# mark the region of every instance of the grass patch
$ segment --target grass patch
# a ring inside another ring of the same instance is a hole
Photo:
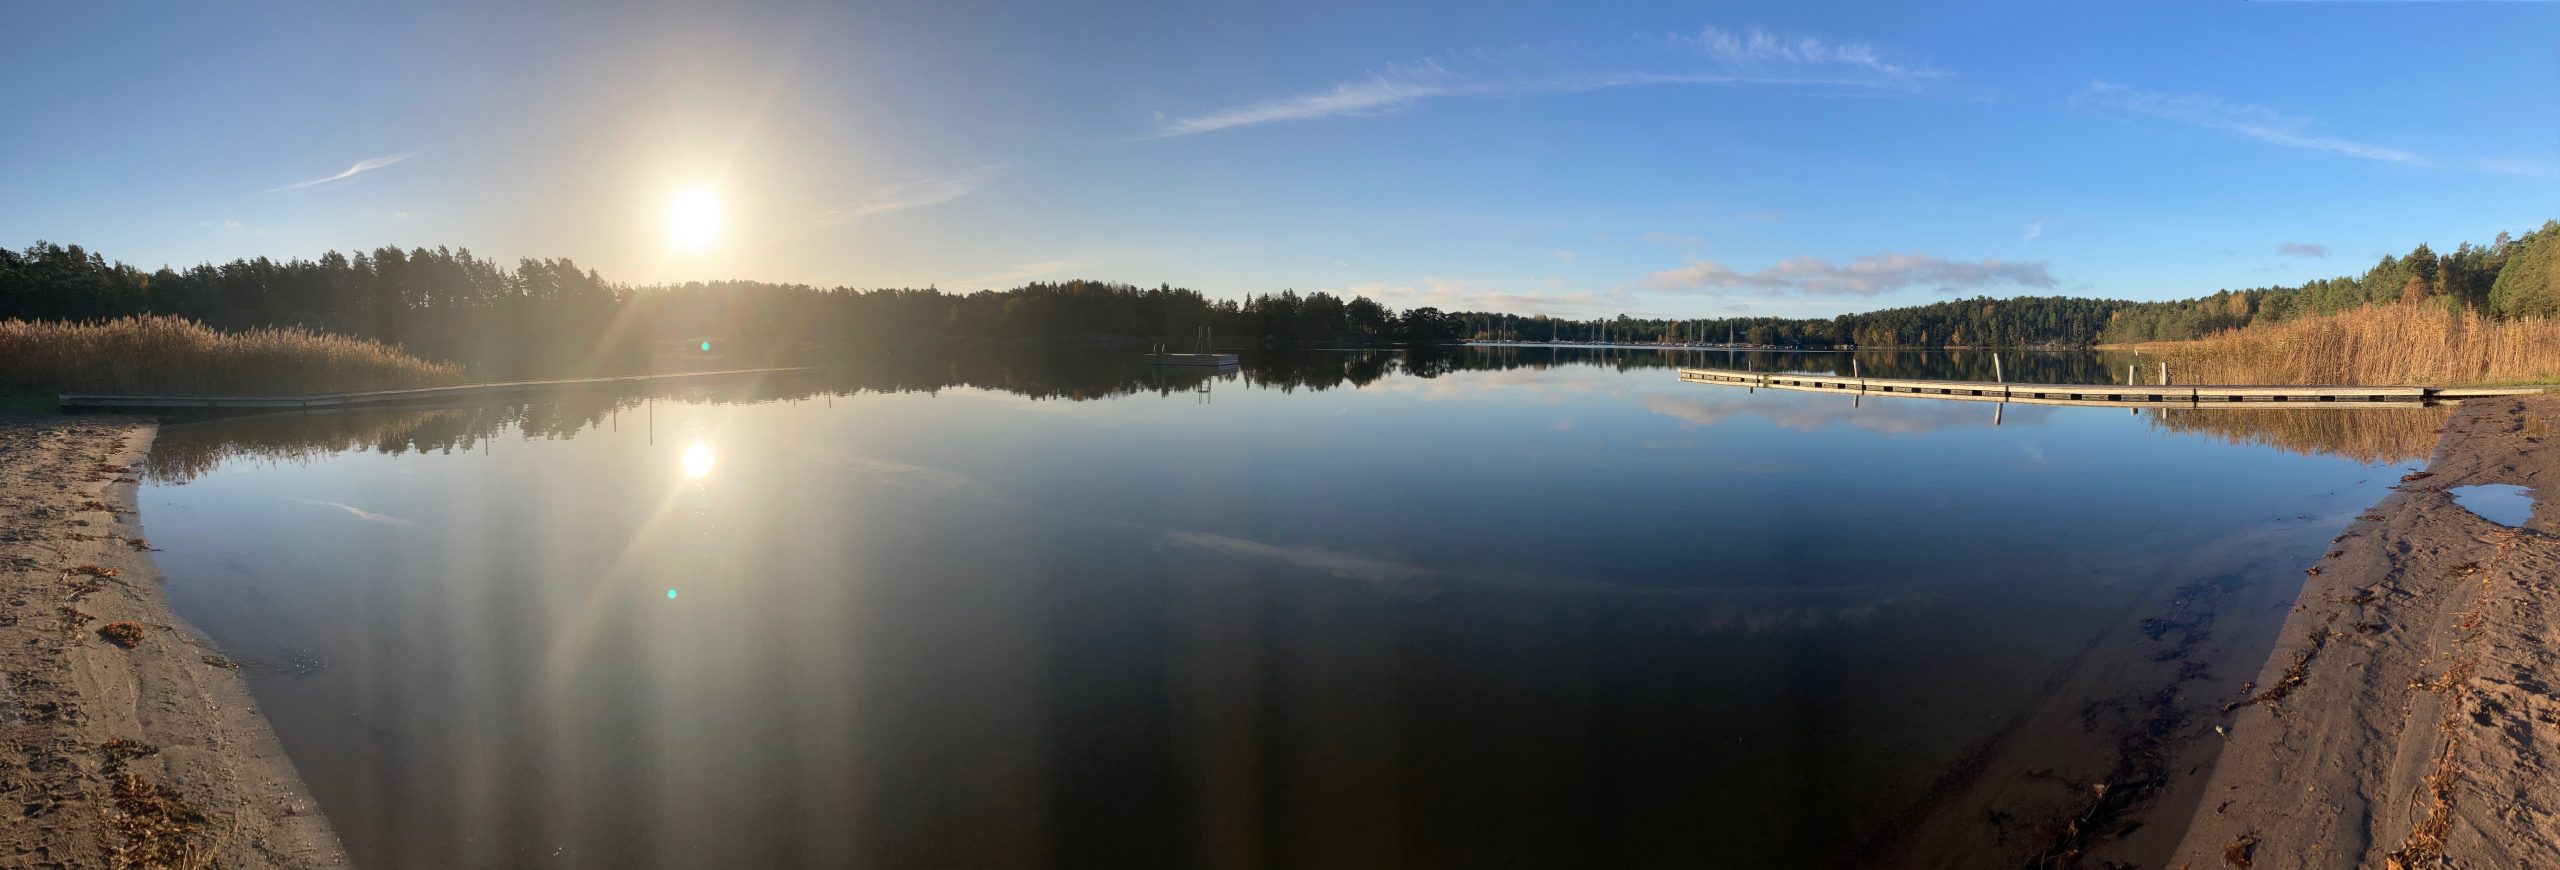
[[[462,370],[453,364],[426,361],[379,342],[293,328],[265,328],[226,333],[180,317],[150,316],[83,322],[0,320],[0,394],[39,396],[50,411],[53,394],[67,392],[126,394],[217,395],[290,394],[448,385],[462,382]]]

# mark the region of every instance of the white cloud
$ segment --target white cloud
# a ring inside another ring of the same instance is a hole
[[[1996,286],[2053,287],[2057,284],[2044,261],[2012,262],[1995,259],[1976,261],[1951,261],[1921,252],[1906,254],[1877,254],[1838,264],[1810,256],[1784,261],[1756,273],[1744,273],[1710,260],[1693,260],[1684,267],[1652,273],[1644,284],[1659,290],[1704,292],[1714,296],[1738,289],[1766,295],[1874,296],[1916,286],[1932,286],[1952,292]]]
[[[1754,29],[1743,34],[1707,26],[1694,35],[1675,35],[1623,44],[1601,56],[1572,47],[1461,51],[1399,64],[1332,88],[1182,117],[1160,118],[1159,137],[1181,136],[1266,123],[1386,112],[1437,98],[1577,92],[1642,85],[1695,84],[1833,86],[1866,89],[1911,90],[1945,74],[1923,66],[1889,62],[1872,45],[1856,42],[1834,42],[1812,37],[1782,37]]]
[[[2427,161],[2409,152],[2383,146],[2309,134],[2306,130],[2313,125],[2311,119],[2288,115],[2263,106],[2229,104],[2207,96],[2146,93],[2103,81],[2094,81],[2071,99],[2071,104],[2103,111],[2142,115],[2202,127],[2281,146],[2327,152],[2376,161],[2423,165]]]
[[[419,152],[411,151],[371,158],[359,161],[347,169],[334,175],[286,185],[270,189],[269,193],[308,188],[353,177],[359,174],[399,163],[414,156]]]
[[[967,195],[1004,172],[1010,164],[998,163],[950,173],[915,178],[877,190],[861,198],[818,214],[813,221],[818,226],[827,226],[865,217],[954,201]]]
[[[2277,247],[2277,254],[2286,256],[2309,257],[2318,258],[2328,256],[2329,250],[2325,245],[2310,243],[2282,242]]]
[[[2037,220],[2027,225],[2023,232],[2023,241],[2033,241],[2040,237],[2044,229],[2045,221]]]

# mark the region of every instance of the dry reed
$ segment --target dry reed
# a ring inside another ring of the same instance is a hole
[[[379,342],[294,328],[265,328],[226,333],[180,317],[148,316],[85,322],[0,320],[0,391],[189,395],[286,394],[431,386],[460,383],[463,371],[456,365],[422,360]]]
[[[2497,320],[2467,310],[2456,314],[2434,304],[2370,306],[2337,314],[2232,330],[2194,341],[2147,343],[2127,347],[2167,361],[2173,381],[2180,384],[2314,385],[2318,384],[2456,386],[2490,384],[2560,384],[2560,320],[2545,318]]]

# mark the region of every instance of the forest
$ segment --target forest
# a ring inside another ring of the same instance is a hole
[[[1506,313],[1394,310],[1372,299],[1288,290],[1220,300],[1186,288],[1080,280],[1029,283],[1011,290],[952,293],[933,288],[862,289],[741,281],[646,285],[616,283],[567,259],[519,259],[512,268],[464,249],[395,248],[279,261],[263,257],[146,271],[81,247],[39,242],[22,250],[0,249],[0,319],[87,320],[153,313],[191,318],[221,329],[297,326],[388,342],[428,357],[455,360],[485,372],[608,371],[674,348],[868,346],[960,339],[1188,344],[1202,326],[1213,330],[1221,346],[1371,346],[1479,340],[1739,343],[1783,347],[2061,347],[2196,338],[2225,330],[2384,303],[2439,304],[2506,319],[2560,314],[2560,221],[2440,254],[2424,244],[2356,275],[2158,303],[2060,296],[1961,299],[1819,319],[1751,318],[1578,320]]]

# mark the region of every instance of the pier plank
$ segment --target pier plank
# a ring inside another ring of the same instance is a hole
[[[2342,405],[2403,407],[2459,400],[2535,394],[2552,388],[2533,387],[2456,387],[2329,385],[2192,385],[2038,384],[1915,379],[1683,368],[1678,370],[1681,381],[1819,392],[1849,392],[1954,400],[2121,407],[2313,407]]]

